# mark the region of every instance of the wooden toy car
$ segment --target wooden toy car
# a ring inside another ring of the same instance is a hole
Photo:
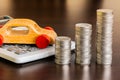
[[[0,29],[0,45],[2,46],[3,43],[12,44],[37,44],[35,45],[39,48],[45,48],[50,44],[54,44],[55,40],[55,39],[57,36],[56,32],[50,27],[41,28],[39,25],[32,20],[28,19],[13,19],[9,21],[1,28]]]

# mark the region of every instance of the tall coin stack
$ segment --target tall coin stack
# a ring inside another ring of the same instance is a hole
[[[55,63],[58,64],[69,64],[71,60],[71,38],[64,36],[60,36],[56,38],[55,47]]]
[[[87,23],[79,23],[75,25],[75,35],[76,49],[76,62],[77,64],[86,65],[90,64],[91,56],[91,52],[90,54],[91,50],[91,39],[92,29],[92,25]]]
[[[97,12],[97,45],[96,43],[97,47],[97,63],[100,64],[112,64],[112,33],[113,19],[113,11],[108,9],[98,9]]]

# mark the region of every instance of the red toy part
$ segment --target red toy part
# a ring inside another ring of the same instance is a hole
[[[2,46],[3,42],[3,37],[4,36],[0,35],[0,46]]]
[[[55,30],[51,27],[49,26],[46,26],[45,29],[51,30]]]
[[[36,45],[37,47],[43,49],[41,48],[46,48],[49,44],[50,43],[50,39],[47,35],[43,34],[39,36],[38,36],[36,40]]]
[[[4,25],[0,25],[0,28],[4,27],[2,26]]]

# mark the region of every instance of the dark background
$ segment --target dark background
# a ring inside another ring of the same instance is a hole
[[[71,37],[73,41],[74,39],[74,27],[76,23],[85,22],[89,23],[93,25],[92,44],[92,52],[91,52],[93,56],[90,67],[83,67],[79,65],[74,64],[74,56],[73,54],[72,63],[69,65],[60,66],[62,65],[56,65],[54,62],[54,56],[44,59],[25,64],[20,65],[14,64],[10,62],[3,59],[0,59],[0,80],[119,80],[120,78],[119,74],[120,74],[120,24],[120,0],[0,0],[0,16],[6,15],[10,15],[14,18],[29,18],[34,20],[35,21],[42,27],[49,25],[53,27],[59,36],[62,35]],[[113,36],[113,62],[112,67],[109,67],[105,68],[101,65],[96,65],[95,39],[96,33],[96,10],[100,8],[104,8],[111,9],[114,11],[114,17]]]

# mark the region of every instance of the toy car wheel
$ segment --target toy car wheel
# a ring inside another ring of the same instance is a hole
[[[0,25],[0,28],[4,27],[2,26],[4,25]]]
[[[4,36],[0,35],[0,46],[2,46],[3,42],[3,37]]]
[[[45,48],[49,45],[50,41],[50,37],[44,34],[43,34],[39,36],[38,36],[36,40],[36,46],[39,48]]]
[[[54,30],[52,27],[48,26],[46,26],[45,29],[50,30]]]

